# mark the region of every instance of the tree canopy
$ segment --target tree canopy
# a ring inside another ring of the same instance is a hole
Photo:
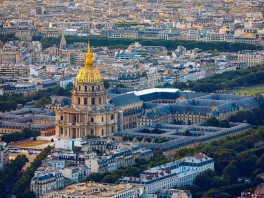
[[[39,153],[31,164],[23,173],[19,180],[15,183],[14,188],[14,192],[17,197],[27,197],[28,195],[32,195],[32,192],[28,192],[29,187],[31,180],[34,176],[34,173],[41,164],[43,159],[45,159],[50,153],[52,149],[53,148],[49,146],[43,150]]]
[[[135,42],[139,42],[143,45],[148,46],[163,46],[170,50],[175,50],[179,45],[185,47],[189,50],[190,49],[199,48],[205,51],[212,50],[212,53],[217,54],[220,52],[236,52],[242,50],[259,50],[263,47],[248,44],[240,43],[217,42],[204,42],[198,41],[176,40],[153,40],[147,39],[149,40],[139,39],[126,39],[128,38],[122,39],[116,38],[116,39],[101,37],[91,37],[90,40],[92,46],[106,46],[110,47],[117,46],[127,46]],[[61,37],[53,37],[47,38],[39,36],[33,36],[33,41],[40,41],[44,48],[51,47],[55,45],[59,46],[60,40]],[[88,37],[71,36],[66,36],[67,43],[71,44],[75,42],[87,42]]]
[[[42,133],[38,130],[36,130],[29,128],[23,128],[20,132],[16,132],[4,134],[1,136],[1,140],[8,143],[13,142],[15,142],[31,138],[32,137],[36,137],[40,135]]]
[[[140,173],[150,167],[154,167],[165,163],[169,161],[168,160],[160,151],[156,151],[158,152],[154,152],[153,156],[149,159],[151,160],[141,159],[137,159],[135,160],[136,162],[133,166],[123,167],[120,168],[113,173],[103,173],[105,174],[97,173],[93,173],[89,175],[86,179],[86,181],[104,182],[107,183],[114,183],[120,178],[123,176],[131,176],[136,177],[140,175]]]
[[[214,159],[215,167],[215,175],[208,175],[208,173],[202,173],[195,179],[193,184],[190,188],[194,198],[199,197],[238,197],[242,191],[255,186],[263,182],[257,175],[264,172],[264,144],[262,143],[264,140],[264,127],[259,127],[259,128],[240,133],[236,135],[226,137],[220,140],[215,140],[208,144],[199,146],[195,148],[183,148],[176,152],[176,160],[185,156],[192,155],[197,152],[201,152]],[[246,182],[243,180],[237,180],[242,177],[247,177],[251,179],[251,183]]]
[[[23,167],[28,161],[27,157],[24,155],[18,155],[14,160],[10,160],[8,164],[6,164],[3,170],[0,170],[0,193],[4,198],[6,193],[8,192],[5,190],[9,190],[9,187],[14,183],[12,183],[16,178],[19,174]]]
[[[224,72],[221,74],[217,74],[211,77],[209,77],[195,81],[189,82],[189,88],[194,91],[201,92],[215,92],[221,90],[227,90],[245,86],[250,86],[264,83],[264,65],[258,65],[260,66],[256,66],[245,69],[241,69],[232,71],[228,71]],[[167,88],[170,87],[181,89],[183,89],[183,90],[187,88],[186,83],[182,82],[176,82],[171,85],[167,83],[163,86]]]

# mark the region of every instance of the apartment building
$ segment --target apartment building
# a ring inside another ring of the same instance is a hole
[[[65,187],[65,179],[62,174],[63,173],[57,172],[40,172],[36,171],[34,176],[32,180],[31,179],[30,190],[33,191],[35,193],[36,197],[39,197],[40,195],[45,193],[49,191],[61,189]]]
[[[76,51],[72,51],[68,53],[67,58],[69,64],[83,64],[83,63],[85,60],[85,52]]]
[[[239,37],[234,37],[234,42],[238,43],[242,43],[255,45],[259,45],[260,43],[260,42],[257,38],[238,36]]]
[[[0,65],[0,75],[3,77],[9,77],[16,78],[20,77],[25,78],[29,76],[30,70],[29,66],[18,64],[2,64],[4,65]]]
[[[55,153],[55,158],[54,155],[50,157],[43,162],[42,166],[38,168],[34,175],[34,176],[31,181],[30,188],[30,190],[34,192],[36,195],[38,197],[43,194],[50,191],[55,190],[59,190],[72,183],[80,182],[84,180],[89,174],[89,172],[88,168],[84,165],[80,164],[68,163],[67,160],[63,159],[59,159],[59,158]]]
[[[8,83],[10,84],[6,84],[0,85],[0,91],[4,94],[17,94],[30,95],[35,93],[36,91],[36,86],[34,84],[28,83]]]
[[[109,172],[111,173],[118,169],[118,168],[123,167],[130,166],[134,164],[136,159],[141,158],[149,159],[152,155],[152,151],[148,149],[142,149],[140,148],[136,145],[126,145],[119,143],[115,142],[111,142],[101,141],[100,139],[91,140],[88,147],[91,148],[89,149],[93,148],[93,150],[97,150],[103,153],[103,152],[106,153],[102,156],[97,156],[85,160],[85,163],[89,169],[91,173],[102,173]]]
[[[83,198],[100,198],[104,197],[113,198],[138,198],[142,194],[142,190],[138,186],[131,184],[103,184],[91,182],[86,182],[88,183],[80,183],[71,185],[62,190],[49,192],[42,195],[41,198],[63,198],[67,197],[76,198],[82,197]]]
[[[66,178],[67,178],[73,183],[83,181],[89,174],[90,173],[88,168],[85,166],[82,166],[78,167],[66,167],[61,170],[62,175]]]
[[[2,51],[4,50],[0,51],[0,64],[5,64],[10,63],[14,64],[21,63],[21,53],[17,51]]]
[[[32,33],[31,29],[24,28],[22,29],[17,29],[16,32],[15,36],[21,40],[24,41],[32,41]]]
[[[259,65],[264,63],[264,52],[257,51],[243,50],[238,53],[238,62],[243,62],[247,63],[248,67]]]
[[[202,172],[209,169],[214,170],[214,163],[213,159],[208,157],[205,154],[199,153],[195,155],[187,157],[152,168],[142,172],[139,177],[124,177],[119,179],[119,182],[124,183],[129,183],[134,184],[138,186],[143,187],[143,192],[148,194],[154,193],[160,190],[165,188],[169,189],[175,186],[182,187],[182,186],[191,185],[196,176]]]

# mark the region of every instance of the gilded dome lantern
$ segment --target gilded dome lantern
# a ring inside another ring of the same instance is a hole
[[[94,67],[93,62],[93,55],[91,52],[90,45],[90,41],[88,41],[88,47],[85,59],[84,66],[78,73],[76,79],[76,83],[92,83],[101,82],[102,80],[102,78],[100,72]]]

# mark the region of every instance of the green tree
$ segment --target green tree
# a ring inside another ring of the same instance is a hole
[[[200,192],[199,186],[194,184],[193,183],[190,187],[190,191],[192,194],[196,194],[196,193]]]
[[[128,136],[128,140],[131,141],[133,141],[134,138],[132,136]]]
[[[24,193],[18,194],[17,198],[36,198],[36,196],[34,192],[30,191]]]
[[[108,89],[110,87],[110,83],[106,80],[103,80],[104,85],[105,89]]]
[[[226,128],[230,128],[230,123],[226,120],[221,120],[219,123],[219,127]]]
[[[118,175],[112,174],[108,174],[110,175],[106,175],[102,180],[103,183],[113,183],[118,179]]]
[[[225,186],[227,185],[227,181],[219,177],[215,176],[212,178],[211,187],[214,188],[219,189],[220,187]]]
[[[209,126],[219,127],[219,123],[220,124],[218,120],[214,117],[210,117],[206,122],[206,125]]]
[[[210,180],[207,175],[206,175],[202,173],[202,174],[197,175],[193,182],[194,185],[198,186],[201,191],[205,191],[209,189],[210,185]]]
[[[172,55],[172,52],[171,51],[167,51],[167,55],[170,56]]]
[[[236,165],[230,164],[226,166],[223,171],[223,178],[227,181],[231,183],[236,183],[238,178],[238,169]]]
[[[8,188],[16,178],[17,176],[21,171],[24,166],[28,160],[26,156],[24,155],[19,155],[14,159],[9,161],[5,166],[0,172],[0,194],[2,197],[6,197],[7,196],[6,193],[9,192],[5,190],[8,189]]]
[[[152,139],[149,137],[145,137],[145,141],[150,142],[151,142]]]
[[[117,87],[122,88],[126,88],[126,86],[122,84],[118,84]]]
[[[224,168],[234,159],[236,159],[236,154],[234,150],[225,148],[223,147],[217,148],[219,149],[212,148],[214,157],[215,165],[215,170],[219,175],[222,174]]]
[[[216,56],[218,56],[220,54],[218,50],[216,49],[214,49],[212,53]]]
[[[70,82],[67,86],[65,90],[65,96],[66,96],[70,97],[71,95],[71,91],[72,91],[74,86],[72,82]]]
[[[41,98],[40,100],[35,103],[35,107],[39,108],[42,107],[46,107],[44,106],[51,103],[51,100],[46,98]]]
[[[128,141],[128,137],[127,136],[123,136],[122,139],[124,141]]]
[[[190,131],[191,130],[186,130],[184,133],[185,136],[191,136],[192,135]]]
[[[242,153],[238,156],[239,160],[239,164],[240,172],[241,175],[249,177],[253,171],[257,169],[259,167],[256,167],[256,163],[258,159],[253,153]],[[254,144],[252,144],[252,147],[254,147]],[[250,146],[249,149],[251,148]],[[248,139],[247,141],[249,141]]]
[[[41,164],[43,159],[45,159],[50,153],[52,149],[52,147],[48,146],[48,147],[41,151],[36,157],[29,167],[23,172],[21,177],[19,179],[14,185],[14,192],[17,196],[22,193],[26,192],[26,189],[28,189],[32,178],[33,178],[34,174],[34,173]]]
[[[139,168],[135,167],[131,167],[129,170],[129,173],[128,171],[127,176],[138,176],[141,172]]]
[[[143,139],[141,136],[137,136],[139,137],[136,137],[137,141],[141,142]]]

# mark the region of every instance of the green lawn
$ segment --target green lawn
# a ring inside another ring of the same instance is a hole
[[[262,84],[260,85],[248,87],[245,87],[237,89],[230,90],[228,93],[232,93],[246,95],[250,95],[263,94],[264,92],[264,84]]]

